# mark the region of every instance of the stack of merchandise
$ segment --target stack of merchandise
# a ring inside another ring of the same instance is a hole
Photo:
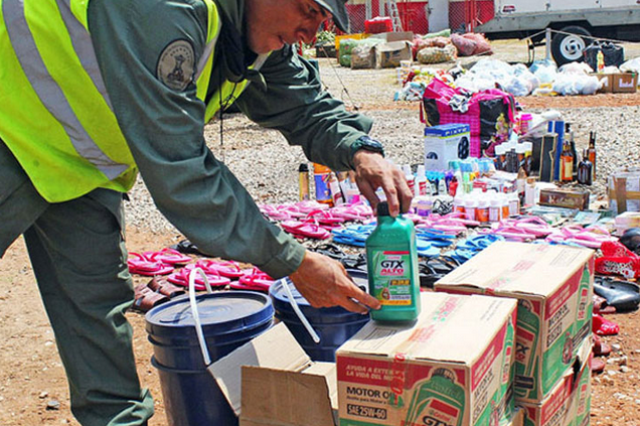
[[[336,353],[340,426],[454,425],[458,426],[515,424],[514,419],[518,412],[514,407],[512,389],[514,372],[516,304],[515,300],[475,296],[461,296],[427,292],[421,294],[422,311],[414,323],[400,325],[370,321],[354,336],[339,348]]]
[[[588,424],[590,407],[590,383],[589,365],[592,347],[592,329],[594,258],[591,250],[560,246],[499,242],[492,245],[465,264],[435,283],[436,290],[455,293],[482,294],[518,300],[518,308],[515,334],[516,366],[514,389],[516,405],[523,407],[527,417],[525,424],[533,426]]]

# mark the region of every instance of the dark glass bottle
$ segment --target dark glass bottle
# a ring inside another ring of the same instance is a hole
[[[571,149],[570,142],[567,140],[565,140],[561,157],[561,161],[560,180],[563,182],[572,182],[573,178],[574,158]]]
[[[589,143],[588,147],[587,152],[588,159],[592,165],[592,181],[596,180],[596,149],[595,145],[596,141],[596,132],[591,131],[590,134]]]
[[[583,156],[582,160],[579,164],[578,169],[578,175],[577,177],[579,184],[592,185],[592,178],[593,174],[592,169],[592,164],[589,160],[588,155],[588,150],[583,151]]]

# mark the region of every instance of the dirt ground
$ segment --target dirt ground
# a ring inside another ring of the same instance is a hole
[[[79,425],[70,412],[67,384],[62,366],[56,350],[53,334],[42,305],[23,241],[19,238],[0,261],[0,358],[0,426]],[[640,313],[608,315],[608,318],[620,324],[620,335],[603,338],[605,342],[616,345],[617,352],[608,357],[619,359],[606,367],[612,372],[592,377],[593,392],[591,424],[607,426],[640,426],[640,388],[637,384],[640,379]],[[150,389],[155,398],[156,414],[150,422],[150,426],[166,426],[167,424],[158,375],[150,363],[153,348],[146,338],[143,314],[132,312],[127,315],[135,330],[134,343],[139,375],[144,386]],[[598,95],[587,97],[519,98],[520,102],[531,108],[562,108],[640,105],[640,94],[628,95]],[[157,250],[177,242],[181,237],[174,232],[151,233],[129,228],[127,232],[127,247],[131,251]],[[389,103],[376,108],[417,108],[416,104]],[[149,279],[135,278],[135,284]]]

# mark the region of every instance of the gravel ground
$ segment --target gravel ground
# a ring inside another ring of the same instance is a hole
[[[297,200],[297,171],[299,163],[307,162],[300,147],[288,147],[285,140],[277,131],[261,129],[240,114],[226,114],[224,121],[224,146],[220,145],[220,121],[213,122],[206,127],[205,132],[207,143],[217,157],[222,158],[259,203],[279,203]],[[393,92],[399,88],[396,82],[395,70],[353,70],[334,66],[333,61],[321,60],[321,76],[326,89],[335,96],[343,100],[349,109],[355,109],[373,118],[375,123],[371,135],[384,143],[388,157],[398,164],[417,164],[423,161],[422,134],[423,125],[419,121],[419,103],[392,102]],[[553,108],[561,112],[565,120],[573,123],[578,153],[587,145],[589,131],[596,131],[598,136],[598,180],[592,189],[598,195],[604,194],[605,179],[612,171],[629,166],[640,165],[640,111],[638,106],[609,107],[600,105],[615,104],[616,95],[596,95],[585,97],[575,98],[576,103],[590,107],[571,108],[571,99],[525,97],[517,99],[526,111],[539,113]],[[129,225],[144,230],[160,232],[174,229],[157,211],[140,178],[130,195],[131,202],[127,204],[127,220]],[[628,104],[640,105],[640,95],[627,96]],[[528,103],[535,104],[536,108],[526,108]],[[560,104],[563,108],[555,108],[554,103]]]

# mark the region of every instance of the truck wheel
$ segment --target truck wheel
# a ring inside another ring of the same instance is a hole
[[[557,65],[560,66],[570,62],[581,62],[584,58],[583,53],[585,49],[591,41],[590,34],[585,28],[578,26],[567,26],[559,31],[572,34],[556,34],[553,36],[551,49],[553,57]]]

